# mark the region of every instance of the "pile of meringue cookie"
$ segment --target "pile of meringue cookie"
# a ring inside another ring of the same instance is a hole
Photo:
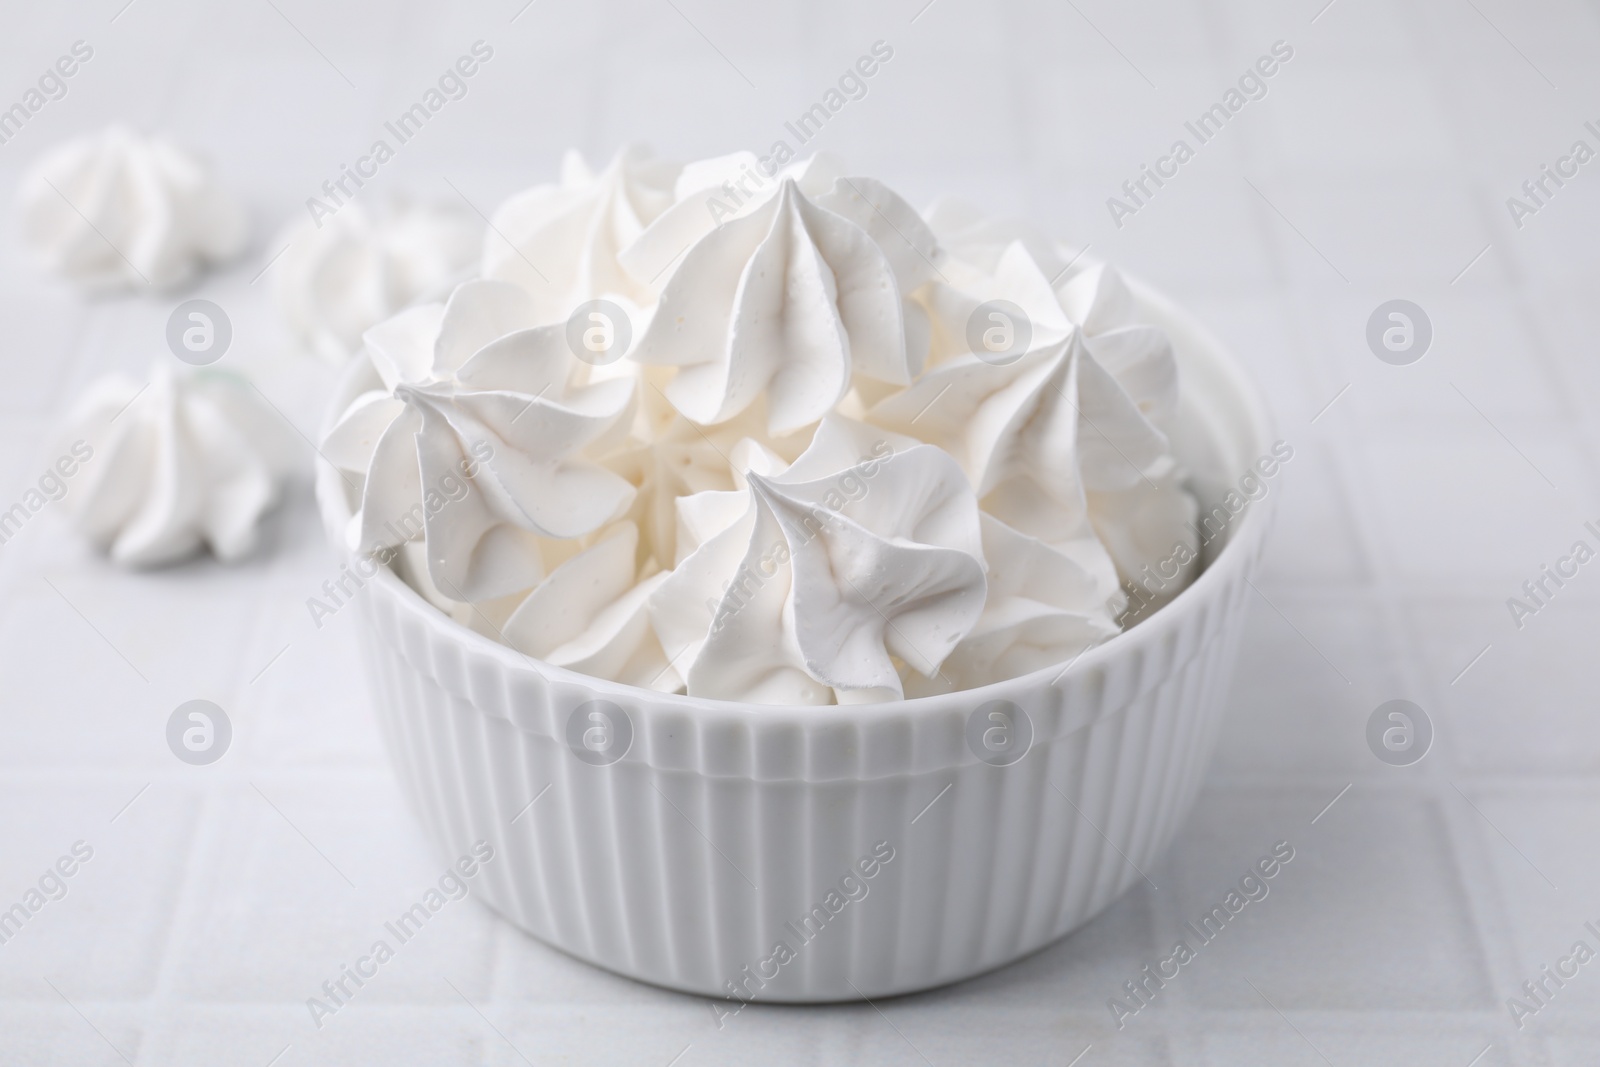
[[[353,509],[345,547],[387,563],[439,610],[531,657],[590,675],[666,692],[763,704],[864,703],[966,689],[1069,661],[1130,623],[1128,587],[1145,567],[1179,558],[1186,563],[1168,598],[1199,568],[1195,505],[1166,434],[1179,403],[1171,342],[1114,270],[947,203],[921,215],[887,187],[819,155],[772,174],[748,153],[677,167],[630,148],[597,174],[570,156],[561,182],[517,194],[494,212],[478,277],[436,302],[416,304],[366,331],[358,373],[369,387],[346,406],[322,443]]]
[[[597,174],[570,152],[560,182],[513,195],[482,230],[466,212],[368,196],[281,236],[273,288],[297,341],[370,385],[344,409],[322,443],[353,512],[344,547],[390,566],[422,596],[463,624],[555,666],[650,689],[763,704],[862,703],[959,690],[1070,662],[1180,591],[1200,566],[1195,503],[1166,435],[1180,395],[1171,342],[1114,270],[948,203],[921,215],[886,186],[819,155],[779,171],[746,152],[679,167],[630,147]],[[70,418],[67,437],[87,474],[66,501],[88,539],[126,566],[165,564],[207,548],[226,561],[247,555],[290,470],[281,417],[237,371],[181,368],[163,356],[147,383],[116,375],[94,384]],[[167,292],[243,252],[246,215],[202,163],[167,142],[115,128],[59,146],[36,163],[19,190],[25,237],[46,267],[86,289]],[[1165,579],[1158,596],[1139,580],[1153,566]]]
[[[140,568],[167,565],[206,550],[228,563],[254,552],[263,518],[281,499],[301,447],[282,415],[261,397],[235,359],[226,366],[188,366],[160,353],[145,380],[117,372],[92,383],[66,417],[57,454],[85,458],[61,497],[81,533],[116,564]],[[131,294],[164,298],[243,254],[249,239],[248,213],[205,162],[167,139],[117,125],[55,145],[34,161],[20,183],[17,196],[21,235],[41,267],[92,296]],[[366,329],[421,298],[444,294],[476,264],[483,229],[469,211],[372,195],[373,205],[351,202],[331,218],[290,228],[273,243],[273,289],[287,325],[301,346],[337,364],[353,356]],[[210,338],[218,326],[211,312],[179,323]],[[45,496],[33,492],[21,504],[32,512],[44,506]],[[160,351],[160,337],[150,337],[146,345]]]

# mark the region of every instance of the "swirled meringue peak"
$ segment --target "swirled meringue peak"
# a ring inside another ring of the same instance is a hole
[[[92,291],[134,288],[172,289],[191,279],[202,267],[231,259],[244,249],[248,224],[242,207],[220,187],[206,165],[164,139],[142,136],[126,127],[112,126],[104,131],[68,141],[46,152],[24,175],[17,195],[24,239],[47,269]]]
[[[354,400],[326,440],[326,455],[361,485],[347,541],[361,552],[393,550],[396,570],[430,602],[469,627],[551,664],[644,688],[757,704],[863,703],[960,690],[1071,662],[1182,590],[1200,566],[1195,502],[1169,436],[1181,398],[1177,364],[1160,316],[1114,269],[1017,226],[947,201],[923,216],[886,186],[823,154],[791,163],[739,153],[677,167],[628,148],[598,174],[570,155],[561,182],[517,195],[499,210],[485,244],[484,279],[461,286],[446,303],[411,308],[364,335],[382,387]],[[591,300],[620,304],[634,330],[615,360],[580,351]]]
[[[575,150],[566,153],[560,184],[538,186],[511,197],[496,210],[484,239],[483,276],[518,284],[530,294],[539,322],[555,322],[586,300],[617,296],[641,308],[655,303],[650,282],[635,279],[618,262],[619,253],[673,202],[673,186],[681,167],[654,158],[641,146],[628,146],[602,171],[596,175]]]
[[[907,692],[916,696],[968,688],[1068,661],[1119,632],[1118,616],[1128,605],[1128,596],[1118,587],[1115,574],[1087,565],[1068,551],[1021,533],[988,513],[981,515],[984,554],[989,563],[988,594],[983,614],[968,634],[957,644],[934,678],[906,674]]]
[[[119,374],[97,379],[68,416],[64,440],[84,442],[93,453],[64,501],[79,530],[115,562],[132,568],[169,564],[207,548],[219,559],[229,563],[250,553],[256,542],[259,521],[278,499],[293,459],[285,427],[239,377],[213,369],[178,374],[168,363],[157,363],[147,384]]]
[[[924,281],[934,246],[933,236],[906,202],[872,179],[837,177],[818,194],[826,161],[781,174],[733,206],[726,204],[727,184],[691,194],[656,222],[664,233],[691,235],[692,242],[663,288],[659,305],[633,356],[640,363],[679,368],[664,391],[683,416],[703,426],[724,422],[765,395],[771,434],[787,434],[816,423],[839,403],[857,376],[892,385],[907,385],[921,365],[926,331],[914,324],[908,345],[905,296]],[[639,254],[624,259],[644,270],[661,257]],[[639,239],[642,247],[667,247],[649,230]]]
[[[397,199],[370,210],[357,201],[317,224],[306,222],[293,228],[282,241],[287,248],[274,268],[274,295],[287,323],[303,344],[325,359],[341,363],[359,351],[365,331],[418,300],[443,298],[477,258],[483,226],[461,210]]]
[[[1013,241],[1000,256],[992,273],[950,259],[941,266],[942,279],[923,291],[933,315],[935,365],[908,388],[876,404],[867,415],[870,421],[939,445],[960,460],[988,512],[1021,531],[1067,549],[1094,570],[1135,581],[1145,566],[1168,558],[1181,547],[1198,556],[1194,505],[1167,438],[1153,419],[1169,417],[1176,403],[1177,378],[1170,342],[1158,327],[1137,322],[1137,309],[1117,274],[1099,266],[1066,280],[1059,296],[1021,241]],[[972,351],[970,323],[982,307],[1000,298],[1021,309],[1032,339],[1021,353],[1002,357]]]
[[[1141,321],[1137,302],[1118,271],[1109,265],[1096,264],[1067,279],[1055,291],[1069,319],[1078,326],[1092,355],[1117,381],[1153,425],[1165,425],[1176,411],[1179,397],[1177,367],[1169,338],[1162,329]]]
[[[360,509],[350,525],[349,548],[374,554],[421,538],[425,542],[429,580],[447,599],[469,603],[494,599],[531,588],[545,575],[540,540],[580,538],[622,515],[635,495],[633,485],[594,461],[624,438],[635,402],[635,383],[626,377],[587,383],[589,367],[572,354],[563,325],[537,325],[538,311],[527,293],[510,283],[485,280],[463,283],[444,304],[419,305],[367,332],[366,349],[384,385],[355,399],[324,441],[324,454],[336,467],[365,476]]]
[[[832,415],[823,421],[810,448],[779,474],[744,473],[745,490],[688,497],[679,505],[705,529],[719,512],[727,526],[711,534],[673,570],[650,597],[651,616],[670,661],[683,673],[690,694],[766,703],[810,704],[899,698],[903,691],[896,660],[923,674],[933,674],[982,613],[986,590],[977,501],[958,466],[939,450]]]

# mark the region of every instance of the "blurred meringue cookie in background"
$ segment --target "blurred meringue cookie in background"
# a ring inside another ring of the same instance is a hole
[[[342,363],[360,350],[363,332],[417,301],[443,298],[476,262],[481,246],[482,224],[464,210],[395,198],[371,208],[354,201],[329,217],[293,226],[275,245],[287,247],[272,269],[274,294],[284,318],[302,344],[329,362]]]
[[[247,382],[228,372],[216,370],[178,371],[167,362],[157,362],[147,385],[119,373],[95,381],[68,416],[64,440],[84,440],[93,452],[64,502],[78,529],[116,563],[131,567],[151,567],[175,562],[206,548],[227,563],[246,556],[256,544],[259,521],[276,503],[293,466],[292,442],[278,415],[261,402]]]
[[[242,205],[220,187],[208,166],[163,138],[147,137],[119,124],[67,142],[48,150],[23,176],[18,195],[23,237],[47,269],[93,292],[146,288],[166,291],[186,283],[204,267],[228,261],[243,251],[249,231]]]

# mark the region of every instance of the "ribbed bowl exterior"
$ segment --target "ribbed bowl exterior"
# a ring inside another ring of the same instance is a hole
[[[547,943],[608,969],[655,984],[712,996],[759,994],[765,1000],[822,1001],[896,994],[956,981],[1017,959],[1068,933],[1111,903],[1159,858],[1189,810],[1214,744],[1237,647],[1250,568],[1240,568],[1204,598],[1170,604],[1167,632],[1100,663],[1075,666],[1055,684],[1027,679],[914,713],[819,717],[814,727],[752,709],[708,716],[637,693],[637,702],[549,676],[454,625],[386,574],[361,598],[367,663],[387,744],[409,800],[445,856],[465,855],[481,839],[498,851],[474,888],[494,909]],[[1008,767],[981,762],[967,747],[967,720],[974,709],[994,699],[1012,700],[1028,714],[1036,737],[1026,756]],[[601,767],[578,760],[566,741],[567,716],[598,695],[624,708],[635,734],[623,759]],[[893,853],[870,880],[853,866],[882,843]],[[799,923],[820,904],[828,921]],[[779,940],[794,957],[773,956]]]
[[[458,857],[483,840],[496,849],[473,891],[519,927],[574,956],[639,980],[712,997],[811,1002],[900,994],[957,981],[1025,956],[1082,925],[1145,875],[1189,813],[1217,738],[1240,639],[1244,601],[1259,562],[1273,499],[1238,515],[1221,550],[1191,587],[1144,622],[1072,664],[974,690],[886,705],[772,708],[657,694],[575,674],[534,661],[447,619],[386,569],[358,597],[365,658],[385,741],[409,801],[444,855]],[[1211,495],[1265,450],[1270,430],[1252,388],[1209,338],[1164,304],[1174,331],[1214,449]],[[983,762],[969,743],[969,721],[995,699],[1020,707],[1033,732],[1025,757],[1006,767]],[[570,718],[594,699],[622,711],[633,734],[623,757],[605,766],[585,762],[569,742]],[[329,469],[318,488],[330,530],[339,530],[350,512]]]

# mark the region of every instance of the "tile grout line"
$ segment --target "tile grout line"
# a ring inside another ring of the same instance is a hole
[[[152,1049],[171,1042],[182,1028],[176,1020],[177,1015],[193,1003],[179,997],[179,972],[199,919],[201,892],[200,884],[220,847],[217,843],[223,832],[218,784],[214,782],[201,786],[183,789],[179,795],[198,799],[198,812],[191,827],[189,844],[180,863],[165,933],[158,950],[154,981],[142,1004],[154,1010],[156,1022],[143,1027],[136,1063],[142,1067],[154,1067],[163,1062]]]
[[[1451,696],[1451,684],[1418,667],[1428,662],[1414,626],[1419,624],[1415,603],[1401,603],[1396,593],[1396,575],[1385,552],[1385,570],[1380,582],[1388,616],[1405,648],[1398,660],[1413,686],[1420,683],[1419,696],[1425,693],[1435,725],[1435,751],[1423,760],[1434,806],[1444,825],[1454,879],[1472,922],[1473,942],[1491,996],[1501,988],[1515,988],[1514,975],[1522,961],[1514,938],[1514,919],[1503,895],[1504,888],[1490,851],[1491,843],[1476,823],[1477,815],[1464,809],[1449,782],[1474,780],[1460,759],[1452,738],[1452,719],[1444,713]],[[1441,101],[1440,111],[1450,132],[1452,172],[1467,175],[1468,201],[1474,219],[1487,224],[1481,188],[1465,135],[1453,101]],[[1435,36],[1424,32],[1419,43],[1431,93],[1452,84],[1451,75],[1434,44]],[[1520,318],[1524,308],[1524,278],[1514,249],[1505,257],[1508,286]],[[1371,467],[1370,444],[1364,440],[1358,445],[1363,461]],[[1361,508],[1358,516],[1364,525],[1377,520]],[[1495,229],[1485,225],[1492,238]]]
[[[1392,534],[1383,529],[1373,508],[1357,507],[1349,513],[1351,533],[1372,577],[1372,586],[1365,594],[1379,605],[1385,627],[1399,644],[1395,660],[1400,679],[1417,689],[1417,696],[1427,695],[1436,724],[1444,719],[1439,691],[1419,668],[1427,660],[1421,657],[1411,611],[1400,602]],[[1445,798],[1447,771],[1439,765],[1451,763],[1450,743],[1435,741],[1434,750],[1423,760],[1424,790],[1446,824],[1449,858],[1456,888],[1461,892],[1473,922],[1473,947],[1480,957],[1484,980],[1493,982],[1503,968],[1501,946],[1490,944],[1500,940],[1499,931],[1509,929],[1510,916],[1501,908],[1490,911],[1465,874],[1468,868],[1479,869],[1485,841],[1466,835]],[[1347,487],[1373,484],[1367,475],[1373,461],[1365,439],[1358,439],[1352,448],[1332,448],[1327,458],[1342,496],[1352,501]],[[1280,269],[1275,287],[1280,301],[1294,309],[1297,295],[1285,284],[1289,272]],[[1332,369],[1318,359],[1313,361],[1314,373],[1320,378],[1331,378]],[[1426,64],[1429,85],[1438,85],[1437,63]],[[1452,145],[1453,161],[1459,166],[1464,157],[1458,140]],[[1341,437],[1338,420],[1330,424],[1334,437]],[[1327,384],[1331,390],[1339,383],[1331,380]]]

